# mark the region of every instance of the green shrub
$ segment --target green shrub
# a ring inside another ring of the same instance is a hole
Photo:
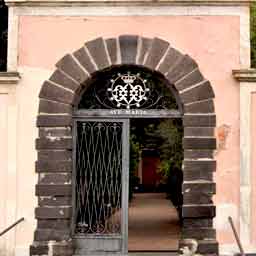
[[[251,67],[256,68],[256,3],[253,3],[251,6],[250,26],[251,30]]]

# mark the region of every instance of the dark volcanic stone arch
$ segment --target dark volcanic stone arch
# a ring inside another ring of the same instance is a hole
[[[158,38],[151,39],[134,35],[123,35],[116,38],[110,38],[106,39],[100,38],[87,42],[78,50],[63,57],[56,65],[56,69],[52,75],[43,85],[39,95],[40,101],[37,122],[39,129],[39,137],[36,141],[36,148],[38,152],[38,160],[36,164],[36,171],[40,176],[35,190],[38,197],[38,206],[35,211],[35,216],[37,220],[37,226],[34,237],[34,242],[30,249],[30,255],[45,255],[50,250],[57,255],[72,255],[71,228],[71,222],[72,206],[71,202],[72,192],[71,186],[72,160],[72,109],[75,101],[84,86],[87,79],[95,72],[114,65],[125,64],[140,65],[159,72],[176,88],[184,108],[184,114],[183,118],[184,132],[183,144],[184,150],[184,161],[183,166],[184,178],[183,187],[184,201],[182,213],[183,222],[180,246],[184,243],[183,239],[188,238],[196,239],[199,245],[198,252],[204,254],[218,254],[218,244],[216,240],[216,234],[212,220],[215,216],[215,207],[212,200],[216,188],[212,173],[216,170],[216,163],[213,156],[213,152],[216,148],[216,140],[214,134],[216,122],[213,99],[214,95],[210,82],[203,77],[195,60],[173,48],[168,42]],[[55,243],[48,243],[54,239]]]

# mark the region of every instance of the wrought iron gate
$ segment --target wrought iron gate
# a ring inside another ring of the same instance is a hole
[[[128,220],[127,215],[128,209],[129,153],[129,128],[128,119],[116,120],[84,119],[75,120],[74,161],[75,170],[74,175],[73,196],[74,194],[73,231],[76,251],[75,254],[91,254],[99,254],[103,252],[126,254],[128,250],[127,246]]]

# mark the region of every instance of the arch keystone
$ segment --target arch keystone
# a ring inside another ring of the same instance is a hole
[[[123,35],[119,36],[120,51],[121,55],[121,63],[124,64],[134,64],[136,61],[137,52],[138,44],[138,36],[132,35]]]

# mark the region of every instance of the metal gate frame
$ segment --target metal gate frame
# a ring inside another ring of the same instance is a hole
[[[130,135],[129,132],[130,122],[129,118],[109,118],[85,117],[77,115],[73,120],[73,163],[72,184],[72,233],[75,245],[78,247],[82,247],[85,249],[81,252],[85,255],[85,253],[89,255],[96,255],[101,252],[115,254],[128,255],[128,217],[129,195],[129,156],[130,146],[129,139]],[[122,123],[122,193],[122,198],[121,207],[122,211],[121,218],[121,235],[88,235],[80,237],[77,237],[74,232],[75,228],[76,192],[75,179],[76,181],[76,154],[77,132],[77,123],[78,121],[107,122],[118,122]],[[109,246],[111,247],[111,242],[115,241],[118,246],[118,241],[120,244],[120,250],[115,250],[107,247]],[[106,245],[106,251],[103,250]],[[101,246],[102,246],[102,250],[99,250]],[[97,250],[92,250],[95,248]]]

